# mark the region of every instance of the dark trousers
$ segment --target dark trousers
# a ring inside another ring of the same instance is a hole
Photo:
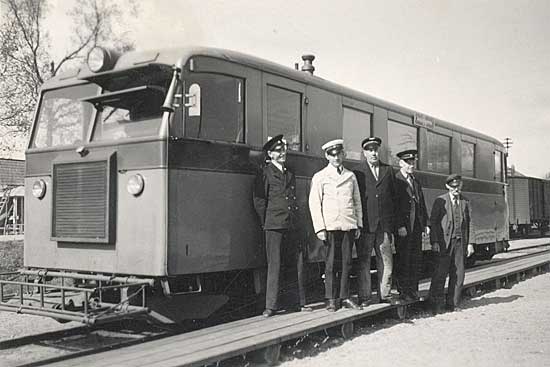
[[[392,280],[393,258],[390,234],[383,231],[379,225],[376,232],[363,232],[360,239],[357,242],[357,252],[359,260],[360,272],[358,288],[358,294],[360,299],[365,300],[370,299],[372,294],[371,281],[371,276],[370,272],[372,251],[374,247],[376,257],[376,261],[378,280],[378,294],[380,299],[385,299],[390,297]]]
[[[266,245],[267,267],[266,309],[277,310],[280,306],[284,308],[289,308],[306,304],[304,281],[304,264],[302,247],[292,239],[291,233],[287,230],[266,230],[265,235]]]
[[[325,243],[326,247],[325,270],[325,297],[328,299],[336,299],[338,293],[340,299],[345,299],[349,298],[349,274],[351,266],[351,244],[353,243],[352,232],[348,231],[328,231]]]
[[[418,289],[420,269],[422,262],[422,227],[416,219],[412,233],[408,233],[405,237],[396,236],[396,257],[397,263],[395,268],[397,277],[397,286],[400,293],[404,295],[417,295]]]
[[[446,304],[450,306],[457,306],[460,300],[461,293],[465,275],[465,248],[462,243],[462,239],[452,239],[448,249],[441,248],[436,260],[436,267],[430,287],[430,296],[434,304],[442,305],[444,300],[444,295],[445,281],[448,274],[449,280],[448,291],[446,300]],[[440,246],[444,246],[444,243],[440,243]]]

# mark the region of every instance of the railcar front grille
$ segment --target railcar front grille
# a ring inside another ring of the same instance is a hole
[[[94,242],[109,242],[109,160],[101,161],[53,164],[53,202],[52,239],[59,241]]]

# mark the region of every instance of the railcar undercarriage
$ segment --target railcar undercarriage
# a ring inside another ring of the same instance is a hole
[[[164,324],[179,323],[186,320],[195,320],[216,317],[223,319],[239,318],[233,313],[246,312],[254,312],[262,290],[257,287],[258,279],[253,271],[233,271],[198,275],[158,278],[143,278],[132,276],[121,276],[41,269],[22,269],[18,271],[0,274],[0,310],[24,314],[29,314],[50,317],[60,322],[76,321],[91,326],[123,319],[145,317]]]

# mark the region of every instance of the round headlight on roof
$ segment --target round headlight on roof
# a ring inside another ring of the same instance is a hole
[[[92,72],[97,72],[102,71],[105,66],[105,62],[108,56],[107,51],[100,47],[93,47],[88,54],[87,61],[88,66]]]
[[[87,62],[88,66],[92,72],[99,72],[111,69],[114,65],[119,53],[97,46],[90,50],[87,57]]]
[[[41,180],[38,180],[33,183],[32,192],[33,196],[34,196],[39,199],[41,199],[45,196],[46,190],[46,184],[44,180],[40,179]]]

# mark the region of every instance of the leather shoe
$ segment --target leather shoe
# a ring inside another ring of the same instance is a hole
[[[300,311],[303,312],[312,312],[313,310],[314,309],[305,305],[301,305],[303,306],[300,306]]]
[[[392,296],[385,298],[381,298],[380,301],[382,303],[387,303],[393,305],[399,305],[403,303],[399,298],[391,297]]]
[[[362,310],[362,306],[358,305],[350,299],[349,298],[347,299],[342,300],[342,307],[343,307],[356,310]]]
[[[327,303],[327,305],[326,309],[330,312],[335,312],[336,310],[336,303],[335,299],[329,299]]]
[[[271,309],[265,309],[263,313],[261,314],[265,317],[270,317],[274,315],[275,313],[275,311]]]
[[[369,299],[364,299],[360,298],[359,300],[358,298],[358,303],[361,307],[365,308],[371,305],[372,303],[373,302]]]

